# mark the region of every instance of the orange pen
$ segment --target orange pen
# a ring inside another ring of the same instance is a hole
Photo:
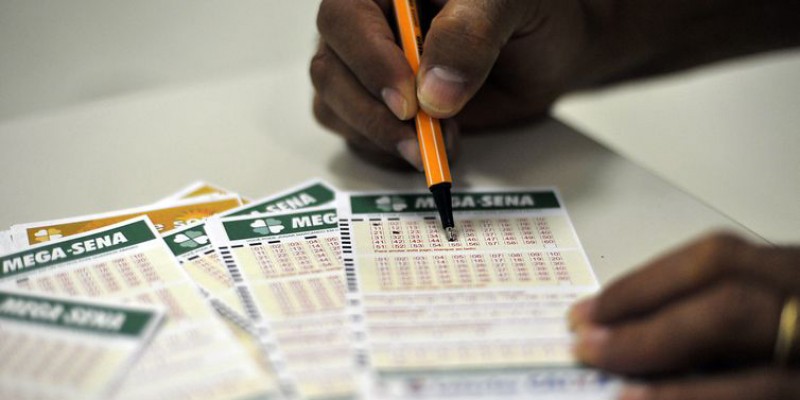
[[[441,219],[442,225],[446,232],[448,241],[455,241],[455,230],[450,189],[451,191],[452,182],[440,121],[427,115],[424,111],[419,110],[415,118],[415,122],[422,160],[428,186],[432,193]],[[415,75],[418,73],[422,51],[423,37],[416,0],[393,0],[395,14],[400,35],[400,41],[406,57]]]

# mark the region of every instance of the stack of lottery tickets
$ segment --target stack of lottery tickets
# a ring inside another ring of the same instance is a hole
[[[448,242],[440,228],[433,199],[428,192],[340,192],[321,180],[312,180],[255,201],[201,181],[151,205],[101,214],[16,225],[0,233],[0,398],[19,399],[185,399],[480,399],[485,398],[612,399],[618,386],[614,379],[575,364],[569,353],[571,339],[564,316],[574,300],[595,292],[599,286],[557,191],[551,188],[453,191],[457,241]]]

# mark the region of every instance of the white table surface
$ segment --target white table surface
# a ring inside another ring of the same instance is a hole
[[[0,188],[0,225],[94,213],[151,203],[200,178],[257,198],[313,177],[322,177],[342,189],[423,189],[425,180],[421,174],[391,172],[375,168],[352,155],[340,140],[317,126],[310,112],[311,89],[305,65],[291,65],[269,72],[189,86],[153,90],[15,120],[0,124]],[[551,120],[518,129],[466,138],[461,159],[453,171],[457,187],[507,187],[558,186],[580,238],[601,281],[605,281],[662,251],[712,229],[728,229],[759,239],[747,229],[684,192],[557,121]]]
[[[800,90],[800,48],[712,65],[666,77],[619,86],[605,90],[567,96],[556,106],[555,115],[574,124],[585,133],[700,199],[776,244],[800,244],[800,208],[796,205],[800,192]]]

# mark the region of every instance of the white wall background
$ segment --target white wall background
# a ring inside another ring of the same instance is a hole
[[[136,92],[209,80],[221,80],[256,71],[280,67],[305,68],[315,45],[315,17],[318,0],[161,1],[64,0],[0,0],[0,122],[23,118],[33,118],[57,109]],[[570,96],[555,108],[558,116],[774,242],[800,242],[800,106],[800,52],[794,51],[723,64],[663,79],[633,84],[595,93]]]
[[[301,64],[310,59],[316,36],[315,17],[318,0],[239,0],[235,1],[107,0],[0,0],[0,120],[43,111],[100,98],[167,85],[179,85],[204,79],[219,79],[241,73],[290,64]]]

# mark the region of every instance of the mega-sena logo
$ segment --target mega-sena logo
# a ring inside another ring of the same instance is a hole
[[[181,247],[191,249],[206,245],[210,242],[209,237],[199,230],[188,230],[184,232],[179,234],[174,237],[173,242]]]
[[[250,229],[255,233],[264,236],[275,235],[283,233],[290,233],[293,231],[305,231],[312,229],[332,226],[336,226],[336,213],[332,210],[331,212],[300,214],[276,217],[266,217],[252,220],[249,225]]]
[[[375,205],[377,209],[386,212],[401,212],[408,208],[408,204],[406,202],[402,197],[394,196],[381,196],[375,200]]]
[[[258,219],[253,221],[250,226],[254,232],[263,235],[271,235],[278,234],[283,231],[285,227],[281,221],[277,219],[271,218],[267,218],[265,219]]]
[[[2,270],[4,274],[10,273],[34,267],[40,265],[53,263],[71,256],[80,256],[88,253],[123,244],[128,242],[128,238],[121,232],[114,232],[116,233],[101,236],[73,243],[67,247],[53,247],[32,251],[22,253],[12,257],[2,259]]]

